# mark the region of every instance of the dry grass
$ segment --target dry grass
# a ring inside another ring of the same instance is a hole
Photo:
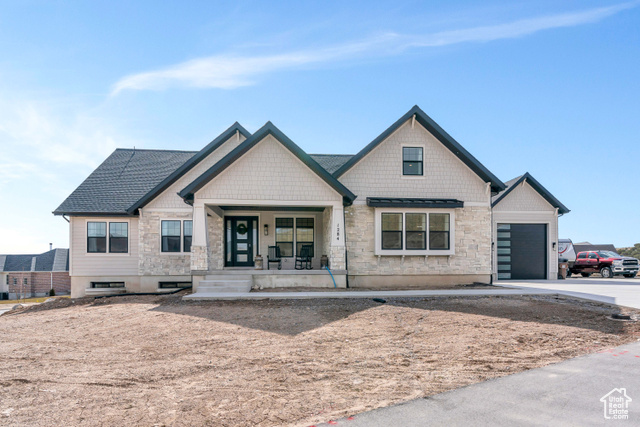
[[[242,426],[307,425],[502,376],[636,340],[640,330],[636,323],[614,322],[605,318],[612,310],[606,306],[551,297],[467,297],[390,300],[384,305],[366,299],[233,302],[182,302],[179,296],[157,297],[127,297],[90,301],[59,300],[0,317],[3,339],[0,348],[0,415],[0,424],[45,426],[58,425],[189,425]]]

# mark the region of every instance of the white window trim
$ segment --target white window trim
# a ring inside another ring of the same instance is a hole
[[[84,251],[85,255],[93,257],[94,256],[103,256],[116,257],[131,256],[131,220],[126,218],[120,219],[101,219],[103,218],[91,219],[87,218],[84,222]],[[88,252],[87,244],[88,242],[88,222],[102,222],[106,223],[106,252]],[[110,223],[116,223],[127,223],[127,231],[128,235],[127,240],[127,253],[110,253],[109,238]]]
[[[455,255],[455,210],[451,209],[397,208],[375,208],[375,249],[374,254],[377,256],[450,256]],[[446,213],[450,215],[450,250],[429,250],[429,213]],[[382,249],[382,224],[381,217],[382,213],[403,213],[402,232],[403,249],[399,250]],[[406,244],[406,222],[405,213],[423,213],[427,215],[426,220],[426,237],[427,249],[423,250],[409,250],[404,248]]]
[[[426,179],[425,163],[426,144],[422,143],[408,144],[404,143],[401,144],[400,157],[400,175],[401,179],[416,180],[422,180]],[[422,148],[422,162],[423,166],[422,175],[404,175],[404,148]]]
[[[313,259],[317,258],[317,234],[318,220],[315,215],[274,215],[274,246],[276,242],[276,226],[275,226],[277,218],[294,218],[293,231],[293,253],[292,257],[281,257],[284,259],[295,259],[296,257],[297,238],[296,227],[296,222],[297,218],[311,218],[314,220],[313,237],[313,243],[314,255]]]

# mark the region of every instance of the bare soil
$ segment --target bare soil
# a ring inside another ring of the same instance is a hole
[[[390,299],[384,305],[368,299],[198,302],[182,302],[179,295],[75,300],[60,300],[11,312],[0,317],[0,424],[25,426],[80,425],[264,426],[287,425],[304,426],[530,369],[637,340],[640,335],[639,323],[607,320],[607,316],[618,310],[605,305],[549,296],[513,297],[454,297]]]

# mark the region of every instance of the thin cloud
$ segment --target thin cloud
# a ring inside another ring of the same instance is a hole
[[[411,48],[440,47],[463,43],[477,43],[516,38],[551,29],[572,27],[597,22],[622,11],[636,7],[640,2],[634,1],[613,6],[527,19],[502,24],[447,31],[422,35],[406,35],[389,33],[359,41],[331,47],[265,56],[243,56],[221,55],[191,60],[163,69],[126,76],[113,85],[111,94],[115,95],[124,90],[161,90],[177,86],[196,88],[208,88],[231,89],[256,84],[259,76],[272,72],[300,67],[326,63],[333,63],[358,58],[394,55]]]

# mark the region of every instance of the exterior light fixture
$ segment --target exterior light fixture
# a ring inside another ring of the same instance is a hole
[[[264,227],[264,235],[267,236],[268,236],[268,224],[265,224]]]

